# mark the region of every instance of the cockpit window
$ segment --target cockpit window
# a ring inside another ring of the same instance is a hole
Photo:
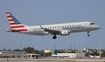
[[[90,25],[95,25],[95,23],[90,23]]]

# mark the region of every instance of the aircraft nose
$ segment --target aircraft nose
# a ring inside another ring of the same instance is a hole
[[[95,28],[99,29],[102,27],[98,26]]]

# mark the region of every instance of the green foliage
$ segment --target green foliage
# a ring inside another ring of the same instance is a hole
[[[77,52],[72,50],[70,53],[75,53]]]
[[[57,54],[58,53],[66,53],[62,50],[58,50]]]
[[[22,51],[24,50],[15,49],[12,51]]]
[[[105,51],[103,51],[102,57],[105,57]]]
[[[40,56],[44,56],[44,51],[43,50],[39,51],[41,50],[36,50],[32,47],[26,47],[28,48],[23,48],[23,52],[24,51],[27,53],[31,53],[40,54]]]
[[[23,48],[23,50],[27,53],[35,53],[35,51],[33,47],[26,47],[28,48]]]
[[[98,51],[92,53],[88,53],[93,56],[96,56],[94,55],[98,56],[100,54],[96,52]]]
[[[60,51],[59,49],[57,53],[77,53],[75,52],[79,50],[74,50],[68,49],[70,50],[61,49]]]
[[[46,58],[47,57],[52,55],[52,53],[45,53]]]
[[[44,51],[42,49],[40,52],[40,56],[44,56]]]

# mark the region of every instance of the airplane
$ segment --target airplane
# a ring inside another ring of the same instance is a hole
[[[51,38],[56,39],[57,37],[57,35],[66,36],[72,34],[70,33],[83,32],[87,32],[88,37],[91,35],[89,34],[91,30],[92,31],[100,29],[100,26],[99,26],[92,22],[78,22],[68,23],[54,24],[44,25],[30,26],[23,24],[20,23],[10,12],[6,12],[6,14],[8,21],[10,25],[10,28],[6,29],[7,32],[18,33],[27,34],[34,35],[38,35],[42,36],[47,35],[53,35],[53,37]]]

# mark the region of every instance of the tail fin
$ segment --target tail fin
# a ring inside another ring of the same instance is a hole
[[[10,24],[11,25],[17,24],[21,24],[10,12],[6,12],[7,17]]]
[[[24,25],[19,22],[10,12],[6,12],[7,18],[10,25],[11,29],[18,29],[20,33],[21,32],[27,31],[27,30]]]

